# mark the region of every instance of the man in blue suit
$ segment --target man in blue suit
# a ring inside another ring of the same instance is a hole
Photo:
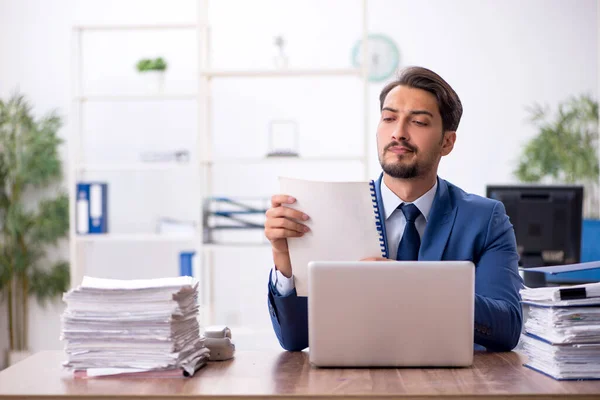
[[[522,327],[522,312],[519,293],[522,283],[517,267],[518,256],[514,231],[502,203],[467,193],[436,175],[441,158],[452,152],[462,112],[460,99],[450,85],[434,72],[420,67],[411,67],[402,71],[397,80],[387,85],[380,94],[381,117],[377,129],[377,142],[379,159],[383,172],[375,185],[377,200],[385,218],[384,232],[390,258],[396,260],[470,260],[476,265],[475,284],[474,343],[493,351],[510,351],[517,345]],[[272,206],[266,213],[265,234],[272,244],[274,266],[269,279],[268,304],[274,330],[283,348],[292,351],[298,351],[308,347],[307,297],[297,297],[293,282],[293,272],[286,239],[302,236],[309,228],[303,224],[310,217],[297,210],[282,205],[296,200],[286,195],[274,195],[272,199]]]

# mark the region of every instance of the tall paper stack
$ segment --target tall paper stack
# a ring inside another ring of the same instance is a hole
[[[529,317],[525,324],[525,334],[522,338],[523,351],[529,357],[526,366],[560,380],[600,379],[600,283],[595,283],[564,288],[552,287],[525,289],[521,290],[522,302],[530,306]]]
[[[75,376],[86,377],[110,375],[173,376],[191,376],[206,363],[210,351],[205,347],[198,320],[197,288],[199,283],[193,278],[182,276],[174,278],[143,280],[116,280],[85,277],[81,285],[65,294],[62,298],[68,306],[62,316],[63,327],[61,339],[67,342],[65,348],[67,356],[64,366],[74,371]]]

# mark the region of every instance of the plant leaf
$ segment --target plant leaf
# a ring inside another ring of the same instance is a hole
[[[64,293],[68,290],[70,280],[69,263],[65,261],[59,261],[46,270],[38,268],[34,268],[29,278],[30,282],[29,288],[30,294],[35,295],[39,304],[43,306],[47,301]]]
[[[40,202],[38,212],[34,219],[34,223],[31,229],[31,241],[34,243],[39,243],[56,244],[59,239],[65,237],[68,232],[69,226],[69,217],[68,198],[67,194],[62,193],[56,199],[47,199]]]

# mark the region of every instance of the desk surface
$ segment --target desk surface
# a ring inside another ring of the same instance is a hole
[[[417,398],[421,400],[441,396],[511,398],[561,398],[570,397],[594,399],[600,398],[600,381],[559,382],[521,366],[523,358],[517,353],[490,353],[476,352],[472,368],[389,369],[319,369],[309,365],[307,352],[292,353],[278,350],[252,351],[240,350],[234,360],[210,363],[191,378],[149,379],[100,378],[90,379],[74,379],[68,371],[62,369],[61,363],[65,358],[63,351],[52,351],[40,352],[0,373],[0,397],[41,398],[47,399],[62,398],[178,398],[192,396],[202,396],[224,399],[240,398],[246,396],[286,398],[291,397],[306,397],[327,398],[358,395],[362,398]]]

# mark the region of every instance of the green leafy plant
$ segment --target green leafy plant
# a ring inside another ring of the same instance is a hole
[[[54,111],[39,119],[34,119],[31,107],[23,95],[15,94],[6,101],[0,100],[0,293],[8,306],[8,325],[10,350],[28,350],[28,306],[29,296],[35,296],[42,305],[67,290],[69,283],[69,265],[66,261],[48,262],[46,255],[47,247],[58,244],[59,239],[66,237],[69,227],[68,196],[57,187],[62,181],[62,167],[57,147],[63,142],[57,135],[62,122]]]
[[[167,64],[162,57],[159,57],[155,59],[141,59],[137,64],[137,69],[139,72],[154,71],[165,71],[167,68]]]
[[[521,182],[541,182],[545,180],[559,183],[584,185],[584,215],[590,218],[599,218],[598,211],[600,168],[598,153],[598,102],[586,94],[578,97],[573,97],[559,104],[556,114],[552,115],[548,107],[543,107],[536,103],[530,110],[531,122],[538,128],[539,132],[525,147],[514,174]]]

